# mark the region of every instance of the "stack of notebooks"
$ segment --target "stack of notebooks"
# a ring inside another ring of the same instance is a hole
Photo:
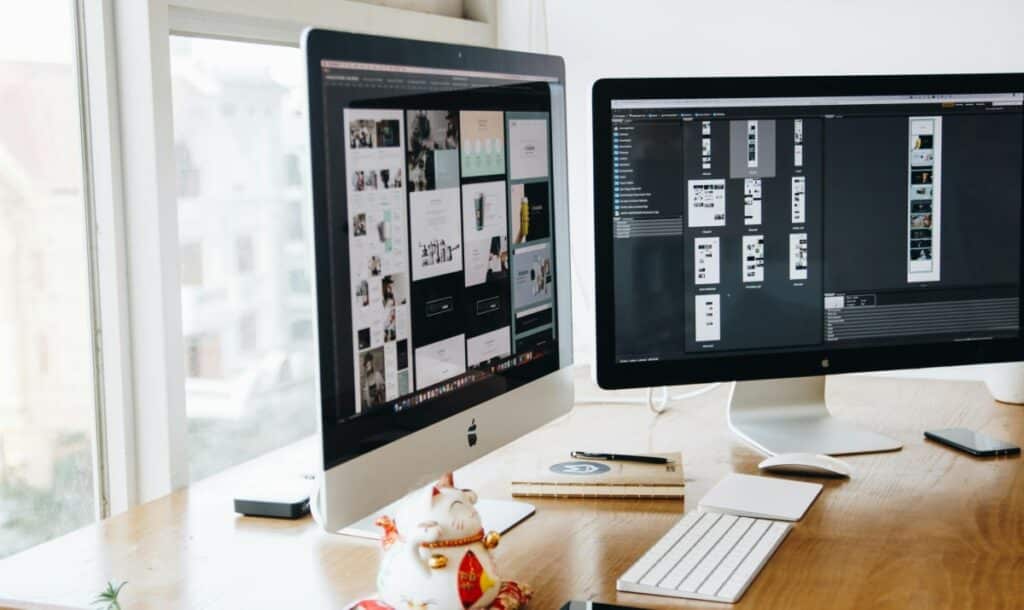
[[[512,496],[523,497],[577,498],[650,498],[683,499],[685,486],[681,453],[648,454],[670,460],[667,464],[652,464],[622,461],[584,460],[570,458],[567,450],[523,460],[514,470],[511,485]]]

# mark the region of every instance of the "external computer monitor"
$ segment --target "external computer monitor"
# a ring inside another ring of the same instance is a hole
[[[571,341],[563,62],[556,57],[316,30],[305,33],[310,114],[323,479],[320,510],[327,530],[341,530],[434,477],[466,463],[565,413],[572,406]]]
[[[1022,202],[1024,75],[927,76],[601,80],[593,88],[594,183],[596,214],[598,381],[609,388],[737,380],[730,397],[729,425],[743,438],[767,453],[799,451],[839,454],[898,449],[900,443],[832,419],[824,404],[824,374],[1021,360]]]

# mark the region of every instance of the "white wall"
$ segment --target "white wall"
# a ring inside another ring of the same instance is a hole
[[[584,360],[593,347],[593,237],[590,91],[594,80],[604,77],[988,72],[1024,71],[1024,2],[1016,0],[730,0],[546,0],[547,52],[563,56],[566,61],[570,183],[573,218],[574,284],[580,287],[574,293],[578,360]],[[976,370],[949,371],[949,375],[976,376]]]

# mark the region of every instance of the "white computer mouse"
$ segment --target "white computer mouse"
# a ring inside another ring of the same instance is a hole
[[[807,453],[784,453],[772,456],[764,460],[758,465],[759,469],[770,472],[819,476],[850,477],[853,469],[845,462],[827,455]]]

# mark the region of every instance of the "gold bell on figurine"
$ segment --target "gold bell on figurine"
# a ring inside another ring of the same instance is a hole
[[[448,564],[448,559],[445,555],[441,554],[433,554],[429,560],[429,564],[430,568],[435,569],[441,569],[445,568]]]
[[[495,548],[499,545],[500,539],[501,537],[499,533],[495,531],[490,531],[485,537],[483,541],[484,547],[489,550]]]

